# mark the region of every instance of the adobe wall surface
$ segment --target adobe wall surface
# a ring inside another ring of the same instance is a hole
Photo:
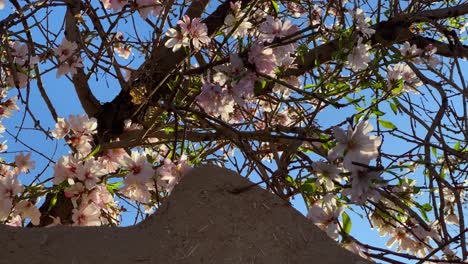
[[[83,264],[88,263],[213,263],[285,263],[364,264],[368,262],[340,247],[323,232],[281,199],[258,187],[254,187],[239,194],[234,194],[229,191],[251,184],[250,182],[231,171],[212,166],[203,166],[191,171],[175,189],[172,195],[159,211],[143,223],[132,227],[120,228],[86,227],[58,227],[38,229],[18,229],[0,225],[0,264],[23,263],[61,263]]]

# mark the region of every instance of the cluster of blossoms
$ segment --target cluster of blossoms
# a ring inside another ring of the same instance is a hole
[[[367,68],[369,63],[371,59],[370,51],[371,47],[369,44],[363,43],[364,39],[359,37],[355,45],[351,51],[348,55],[347,59],[347,63],[348,67],[355,71],[363,70]],[[371,35],[375,33],[375,30],[369,27],[370,18],[365,16],[365,12],[361,9],[358,8],[354,10],[348,10],[352,17],[358,31],[367,38],[371,37]]]
[[[368,64],[371,60],[371,56],[369,50],[370,52],[371,46],[367,44],[362,43],[363,39],[359,38],[356,44],[349,54],[348,55],[347,60],[348,67],[355,71],[363,70],[367,68]]]
[[[406,41],[402,46],[400,49],[400,53],[404,56],[410,58],[413,63],[418,64],[422,64],[427,63],[430,67],[434,68],[438,66],[441,62],[434,54],[438,51],[436,47],[432,45],[428,45],[424,50],[420,49],[415,45],[410,45],[410,43]]]
[[[349,127],[347,131],[335,126],[333,130],[333,135],[338,143],[334,148],[329,151],[328,158],[331,161],[335,161],[338,157],[343,157],[343,170],[351,173],[350,179],[352,188],[346,191],[351,195],[351,201],[358,204],[361,204],[370,198],[378,199],[379,195],[374,189],[374,184],[380,180],[380,172],[369,170],[367,167],[372,160],[378,157],[378,148],[382,141],[376,136],[369,136],[368,133],[372,131],[373,126],[365,120],[357,124],[355,128]]]
[[[422,83],[411,68],[411,67],[404,63],[401,62],[394,65],[389,65],[387,69],[387,73],[388,85],[391,89],[397,82],[402,82],[402,86],[401,91],[406,92],[417,92],[417,88],[422,85]],[[400,53],[404,56],[409,58],[411,62],[417,64],[421,64],[425,63],[433,68],[440,64],[440,62],[434,55],[437,49],[430,45],[424,50],[417,48],[416,45],[411,45],[406,41],[400,49]]]
[[[249,104],[259,103],[268,106],[267,102],[254,96],[254,88],[256,84],[265,81],[262,75],[267,75],[271,77],[276,77],[278,70],[292,67],[295,59],[296,43],[291,43],[269,47],[274,41],[286,38],[298,32],[298,27],[288,20],[283,20],[270,16],[259,9],[250,19],[262,21],[254,31],[252,24],[242,11],[240,2],[231,3],[232,14],[226,17],[224,32],[226,36],[239,37],[250,35],[254,40],[248,51],[246,58],[242,54],[231,53],[229,57],[229,63],[214,68],[215,73],[202,81],[201,91],[195,100],[201,108],[207,113],[216,117],[220,116],[223,120],[241,121],[243,117],[239,108],[250,109]],[[271,122],[277,124],[288,125],[292,123],[289,109],[280,109],[279,114],[275,113]],[[280,84],[275,84],[273,91],[285,98],[289,97],[290,89]],[[301,88],[299,78],[291,76],[283,79],[281,81],[295,88]],[[255,110],[256,114],[263,116],[277,107],[272,105],[268,107],[262,107],[263,113]]]
[[[83,59],[79,56],[77,43],[72,42],[64,38],[59,46],[54,50],[55,54],[58,58],[59,62],[59,66],[57,72],[56,77],[59,78],[63,75],[70,73],[74,76],[77,72],[77,68],[83,68]]]
[[[69,135],[68,143],[73,147],[75,147],[80,154],[85,155],[89,154],[91,152],[92,148],[91,142],[93,141],[93,135],[97,133],[97,120],[94,118],[89,119],[86,115],[70,115],[68,121],[63,118],[58,118],[57,123],[53,132],[52,131],[52,136],[58,139],[64,138],[67,135]]]
[[[338,144],[328,152],[328,162],[324,161],[320,161],[314,162],[312,166],[317,177],[316,186],[323,186],[324,191],[331,191],[335,189],[335,184],[341,182],[346,179],[351,186],[341,193],[346,196],[350,196],[350,203],[362,204],[369,199],[378,200],[380,194],[375,190],[383,182],[380,176],[380,172],[369,170],[367,167],[371,160],[375,159],[378,155],[378,148],[381,142],[378,137],[366,135],[373,130],[373,126],[366,121],[361,121],[354,128],[350,127],[345,131],[337,126],[333,130],[333,135]],[[328,193],[323,199],[313,202],[308,213],[308,217],[316,224],[327,232],[334,239],[338,239],[338,218],[344,210],[345,207],[337,204],[334,194]],[[334,163],[338,158],[342,158],[342,163],[335,165]],[[341,177],[346,173],[350,177]]]
[[[225,27],[224,32],[226,35],[231,34],[235,38],[244,37],[248,35],[251,28],[253,28],[253,24],[246,19],[243,19],[246,13],[241,10],[241,2],[230,2],[230,7],[233,13],[227,15],[224,21]]]
[[[401,63],[396,63],[398,64],[388,66],[387,71],[388,86],[391,88],[400,81],[402,82],[402,86],[401,91],[406,92],[417,92],[417,87],[421,86],[422,82],[417,77],[413,71],[407,64]]]
[[[337,204],[337,202],[334,194],[330,193],[324,196],[323,200],[317,200],[310,206],[308,214],[308,218],[315,224],[320,228],[326,232],[330,237],[336,240],[339,236],[339,219],[340,215],[344,212],[345,207]]]
[[[422,258],[434,250],[431,242],[441,243],[440,230],[440,225],[438,221],[434,221],[428,226],[423,226],[416,220],[410,216],[400,213],[399,206],[387,199],[380,199],[380,195],[377,189],[386,185],[380,175],[381,171],[375,171],[369,167],[369,162],[378,157],[378,148],[381,142],[378,137],[366,135],[374,128],[367,122],[360,122],[354,128],[350,127],[345,131],[338,127],[333,128],[333,136],[339,143],[328,152],[328,161],[315,161],[312,166],[317,178],[315,184],[325,191],[333,191],[338,183],[342,184],[343,180],[347,181],[351,187],[343,190],[341,194],[345,196],[350,196],[349,202],[360,205],[364,204],[367,200],[371,200],[394,213],[381,214],[374,212],[369,219],[373,228],[377,229],[381,236],[389,236],[387,243],[388,248],[395,247],[397,252],[406,251]],[[339,218],[346,206],[337,202],[335,194],[329,193],[322,198],[312,201],[307,217],[327,233],[332,238],[337,239],[339,234]],[[443,188],[444,203],[444,221],[448,224],[458,225],[458,218],[455,214],[455,205],[456,198],[453,190],[458,191],[461,199],[465,196],[462,189],[455,189]],[[399,181],[398,185],[389,188],[396,195],[409,204],[414,203],[414,195],[418,193],[415,188],[415,181],[405,177]],[[444,247],[443,252],[447,260],[457,261],[456,254],[447,247]],[[359,253],[361,249],[354,244],[353,252]],[[338,159],[342,161],[335,165]]]
[[[67,136],[69,144],[75,148],[76,152],[60,158],[54,166],[53,184],[66,186],[64,190],[65,196],[71,200],[74,207],[72,219],[74,225],[89,225],[117,224],[120,211],[109,188],[114,184],[109,181],[107,176],[122,177],[124,186],[120,188],[111,188],[112,192],[118,192],[129,199],[143,204],[149,208],[153,200],[153,193],[159,191],[171,192],[174,187],[190,168],[187,164],[184,155],[176,164],[169,159],[164,159],[161,166],[156,171],[148,160],[148,156],[157,161],[161,157],[148,149],[144,152],[134,151],[129,154],[122,148],[108,150],[98,157],[90,154],[93,142],[93,136],[96,132],[97,124],[96,119],[83,115],[71,116],[66,120],[60,117],[52,134],[59,139]]]
[[[209,44],[211,40],[209,36],[208,37],[207,26],[202,21],[201,23],[201,18],[194,18],[192,19],[185,14],[182,19],[177,22],[180,28],[180,31],[174,28],[170,28],[166,33],[166,36],[170,38],[164,43],[167,48],[172,48],[172,51],[175,52],[183,47],[189,47],[191,42],[194,49],[197,50],[201,49],[201,47]]]
[[[147,19],[149,15],[157,16],[161,13],[163,4],[158,0],[137,0],[133,1],[125,0],[101,0],[102,3],[105,9],[111,9],[115,12],[122,10],[125,6],[129,5],[133,5],[138,11],[140,15],[143,19]]]
[[[366,17],[365,13],[362,9],[358,8],[354,9],[356,10],[349,10],[349,12],[352,16],[357,30],[359,30],[364,36],[369,37],[375,33],[375,30],[369,27],[369,22],[372,20],[368,17]]]
[[[389,236],[389,239],[386,244],[388,248],[395,247],[397,252],[407,251],[417,256],[422,258],[435,249],[431,245],[432,241],[440,245],[441,244],[440,229],[440,224],[437,220],[432,222],[426,227],[421,226],[416,220],[408,216],[401,215],[400,217],[385,215],[374,212],[369,219],[374,229],[378,230],[381,236]],[[459,263],[456,255],[449,247],[445,246],[442,250],[446,260],[450,260]],[[387,208],[391,208],[394,212],[398,212],[398,207],[390,201],[384,199],[381,201]]]
[[[35,168],[35,162],[31,160],[31,153],[24,155],[24,153],[20,153],[14,157],[14,162],[10,163],[3,161],[0,164],[0,222],[15,226],[21,226],[24,220],[28,218],[32,224],[36,225],[39,223],[40,213],[34,203],[24,198],[26,189],[18,178],[21,173],[28,173]],[[3,88],[0,92],[0,119],[12,117],[13,110],[19,111],[19,108],[16,103],[16,97],[12,97],[6,100],[7,91]],[[4,152],[7,148],[6,141],[1,143],[0,152]],[[5,132],[5,127],[0,122],[0,133]]]
[[[8,83],[11,87],[24,88],[29,82],[31,77],[29,72],[30,72],[31,67],[39,62],[38,56],[31,56],[27,45],[21,43],[17,41],[12,41],[8,43],[11,50],[11,54],[14,59],[14,68],[5,68],[6,78]]]

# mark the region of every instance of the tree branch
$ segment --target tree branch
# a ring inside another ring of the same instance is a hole
[[[74,85],[75,90],[79,98],[81,104],[88,116],[95,116],[99,111],[101,107],[99,101],[95,97],[92,92],[87,82],[87,78],[85,73],[82,68],[77,68],[77,73],[72,77],[72,81]],[[80,10],[80,1],[68,0],[67,3],[67,9],[65,17],[65,35],[68,40],[77,43],[81,46],[82,45],[82,41],[75,16],[79,14]]]

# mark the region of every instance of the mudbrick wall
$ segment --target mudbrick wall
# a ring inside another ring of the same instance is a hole
[[[100,227],[59,227],[22,229],[4,226],[0,226],[0,264],[33,263],[83,264],[88,263],[192,263],[269,263],[289,263],[328,264],[337,263],[364,264],[369,262],[342,248],[287,203],[274,195],[258,187],[253,187],[241,193],[233,193],[232,190],[250,185],[249,181],[229,170],[211,166],[202,166],[191,171],[181,182],[161,209],[147,220],[135,226],[122,228]]]

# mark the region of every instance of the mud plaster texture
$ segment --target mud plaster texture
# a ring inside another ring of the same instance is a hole
[[[364,264],[369,262],[340,247],[325,234],[286,202],[259,187],[253,187],[239,194],[230,193],[235,189],[249,185],[252,183],[229,170],[211,166],[203,166],[191,171],[181,182],[161,209],[147,220],[135,226],[122,228],[100,227],[62,227],[22,229],[0,226],[0,263],[16,264],[23,263],[33,264],[38,263],[82,264],[89,263],[213,263],[291,263],[328,264],[337,263]]]

